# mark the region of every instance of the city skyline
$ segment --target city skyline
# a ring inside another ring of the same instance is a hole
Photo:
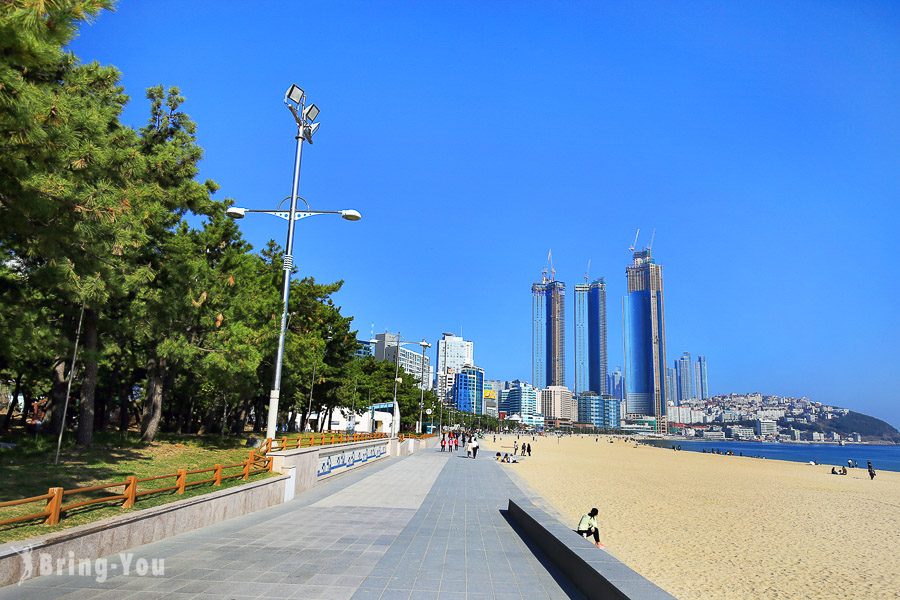
[[[315,48],[315,60],[298,62],[279,47],[304,15],[299,5],[252,12],[161,2],[125,3],[83,28],[71,48],[85,60],[118,66],[130,101],[122,120],[138,128],[147,122],[146,88],[158,84],[179,86],[205,152],[200,174],[222,185],[218,197],[232,197],[251,208],[274,208],[289,191],[294,142],[281,100],[289,83],[298,82],[322,110],[316,142],[304,151],[301,193],[315,208],[353,207],[365,215],[351,232],[338,221],[298,226],[295,263],[301,276],[346,283],[335,298],[360,331],[399,330],[435,343],[442,331],[456,331],[479,345],[479,362],[493,378],[529,379],[530,332],[522,325],[529,308],[518,291],[538,273],[551,244],[560,281],[580,282],[588,257],[594,273],[605,276],[613,314],[626,289],[620,275],[636,227],[657,228],[654,250],[665,256],[668,351],[695,349],[716,358],[710,394],[753,390],[815,398],[900,423],[900,406],[889,332],[900,330],[900,314],[892,308],[900,266],[871,257],[897,255],[899,241],[884,225],[900,218],[898,161],[900,111],[896,99],[899,6],[883,4],[866,11],[857,6],[733,5],[714,11],[692,4],[655,11],[595,4],[524,8],[463,3],[407,9],[333,5],[318,7],[317,26],[305,32],[304,48]],[[282,225],[260,218],[241,225],[246,237],[260,251],[271,237],[283,244]],[[534,136],[535,90],[552,90],[552,135]],[[478,285],[453,286],[430,273],[450,261]],[[403,250],[403,276],[394,275],[392,251],[359,252],[382,240],[394,240]],[[623,365],[620,322],[609,320],[609,365]],[[176,31],[158,16],[172,10],[185,18]],[[447,116],[476,105],[459,127]],[[182,61],[182,48],[191,46],[195,61]],[[411,245],[416,232],[424,235],[425,244]]]

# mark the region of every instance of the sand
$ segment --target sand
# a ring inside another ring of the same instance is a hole
[[[601,438],[597,443],[593,437],[539,438],[532,442],[533,456],[518,464],[503,466],[520,477],[553,508],[563,521],[575,527],[580,516],[596,505],[600,510],[601,540],[611,554],[680,599],[739,598],[900,598],[900,473],[880,471],[872,482],[864,469],[851,469],[847,476],[833,476],[828,466],[667,450]],[[514,436],[499,437],[496,444],[486,435],[483,452],[511,451]]]

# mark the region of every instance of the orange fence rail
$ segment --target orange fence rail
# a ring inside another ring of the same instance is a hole
[[[260,448],[266,452],[289,450],[305,447],[355,442],[389,438],[388,434],[382,433],[357,433],[349,434],[345,432],[324,432],[297,436],[293,438],[285,437],[274,439],[267,439]]]
[[[107,503],[119,504],[124,508],[132,508],[140,497],[174,491],[178,495],[183,494],[187,488],[207,484],[218,486],[225,480],[240,478],[246,480],[252,475],[272,471],[273,459],[250,449],[249,458],[240,462],[226,465],[218,464],[210,468],[192,470],[180,469],[175,472],[146,478],[128,476],[122,481],[99,485],[66,489],[59,487],[50,488],[46,494],[15,500],[0,502],[0,509],[28,504],[46,502],[42,511],[0,520],[0,526],[8,525],[33,520],[42,520],[45,525],[57,525],[67,511],[96,504]],[[65,499],[69,497],[113,490],[98,497],[64,503]],[[171,485],[148,489],[139,489],[140,484],[164,480],[172,480]],[[190,476],[203,475],[208,473],[212,476],[188,481]],[[240,469],[233,473],[229,472]]]

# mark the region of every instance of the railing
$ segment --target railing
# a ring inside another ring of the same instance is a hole
[[[379,439],[385,439],[390,436],[384,433],[359,433],[349,434],[345,432],[326,432],[311,434],[301,435],[294,438],[284,437],[276,439],[266,439],[260,449],[266,454],[270,452],[296,449],[306,447],[355,442]]]
[[[210,468],[193,470],[179,469],[175,472],[146,478],[127,476],[124,481],[93,486],[68,489],[57,487],[49,488],[47,494],[9,501],[0,502],[0,509],[34,503],[45,502],[43,510],[3,520],[0,520],[0,526],[40,519],[47,525],[57,525],[66,512],[91,505],[105,503],[119,503],[124,508],[132,508],[141,497],[173,491],[179,495],[184,494],[187,488],[207,484],[219,487],[223,481],[239,478],[246,480],[252,475],[272,471],[273,459],[252,449],[247,460],[231,464],[217,464]],[[109,490],[116,490],[121,487],[121,493],[108,493],[98,498],[91,498],[64,504],[65,498]],[[148,489],[139,489],[140,484],[164,480],[174,480],[172,485]],[[211,473],[210,477],[189,481],[189,476],[206,474]],[[239,468],[240,472],[227,474],[222,472]]]
[[[398,435],[399,442],[408,439],[426,439],[438,435],[435,433],[424,433],[420,434],[412,433],[402,433]]]

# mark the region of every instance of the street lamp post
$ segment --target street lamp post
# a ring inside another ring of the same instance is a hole
[[[285,254],[283,260],[284,279],[282,294],[283,311],[281,317],[279,339],[272,389],[270,395],[266,437],[275,438],[277,431],[277,419],[285,340],[287,325],[291,274],[293,269],[293,242],[295,221],[322,214],[337,214],[347,220],[356,221],[361,219],[360,212],[350,209],[345,210],[315,211],[311,210],[308,203],[298,196],[303,141],[312,144],[314,135],[319,126],[315,121],[319,113],[318,107],[314,104],[307,105],[305,94],[302,89],[295,85],[291,85],[284,97],[284,104],[292,114],[297,124],[295,160],[292,187],[290,210],[254,210],[232,206],[226,209],[226,215],[237,220],[252,212],[273,215],[288,221],[288,229]],[[298,197],[306,204],[307,211],[297,211]]]
[[[422,361],[421,359],[422,367],[421,372],[422,372],[420,385],[421,389],[420,406],[420,411],[418,423],[418,433],[422,434],[423,424],[424,394],[426,385],[425,382],[425,350],[431,346],[424,338],[418,343],[422,348]]]

